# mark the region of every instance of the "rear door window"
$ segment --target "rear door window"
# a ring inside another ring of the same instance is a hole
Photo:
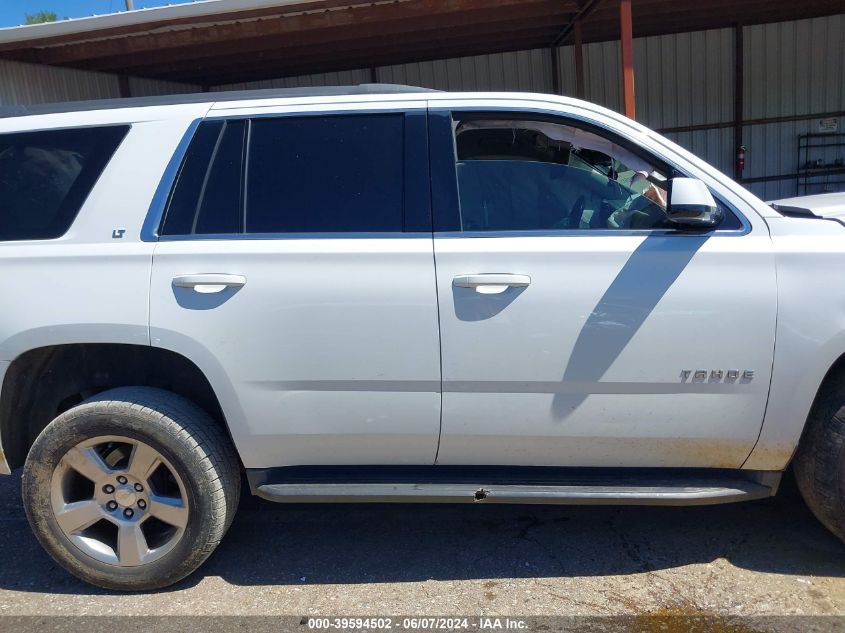
[[[265,117],[204,121],[200,124],[181,163],[159,231],[163,237],[194,236],[224,239],[247,235],[265,238],[347,235],[361,237],[380,234],[431,232],[430,189],[425,111]]]
[[[128,131],[129,126],[101,127],[0,134],[0,241],[55,239],[67,232],[104,169]]]
[[[247,171],[245,233],[344,233],[403,232],[404,190],[403,175],[404,145],[404,116],[400,114],[344,115],[259,119],[253,120],[250,134]]]

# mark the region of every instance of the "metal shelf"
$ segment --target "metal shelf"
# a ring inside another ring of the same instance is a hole
[[[843,153],[836,160],[845,159],[845,133],[812,133],[798,136],[798,161],[796,173],[796,188],[798,195],[826,192],[832,186],[834,190],[845,190],[845,179],[831,177],[845,175],[845,164],[828,163],[818,166],[813,164],[814,160],[813,155],[815,149],[824,151],[830,148],[843,148]],[[809,190],[814,187],[823,188],[823,191],[814,192]]]

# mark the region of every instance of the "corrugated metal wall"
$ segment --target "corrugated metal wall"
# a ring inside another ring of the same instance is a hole
[[[389,66],[376,69],[379,82],[415,85],[443,90],[500,91],[510,90],[548,93],[553,91],[553,76],[551,55],[547,49],[539,49],[507,53],[482,55],[470,57]]]
[[[5,61],[0,61],[0,105],[24,105],[75,100],[101,99],[119,97],[120,93],[118,78],[113,75]]]
[[[845,107],[845,14],[831,17],[747,27],[744,32],[745,68],[744,101],[744,116],[745,120],[844,111]],[[818,119],[745,126],[743,137],[748,148],[746,177],[758,177],[792,173],[798,168],[798,135],[818,131]],[[796,194],[795,180],[782,180],[749,186],[755,193],[769,199]],[[845,148],[814,152],[811,156],[828,162],[845,157]],[[845,119],[839,116],[839,130],[845,133]],[[816,187],[809,192],[818,192],[822,188]]]
[[[120,83],[117,75],[7,61],[0,60],[0,105],[26,105],[55,102],[116,98],[120,97]],[[152,96],[199,91],[201,87],[194,85],[150,79],[130,77],[129,81],[130,95],[135,96]]]
[[[658,130],[704,125],[705,129],[665,132],[668,136],[728,174],[732,174],[735,154],[733,130],[734,96],[734,30],[732,28],[636,39],[634,43],[638,120]],[[754,120],[845,111],[845,14],[822,18],[747,27],[743,30],[744,47],[744,120]],[[512,90],[542,92],[554,92],[554,66],[548,48],[432,61],[217,86],[213,90],[355,84],[373,81],[414,85],[445,90]],[[119,81],[110,75],[0,61],[0,104],[119,97]],[[747,124],[742,134],[747,150],[745,178],[756,178],[794,173],[797,168],[797,135],[817,130],[819,119]],[[619,111],[621,106],[618,42],[591,43],[584,47],[585,98]],[[198,91],[199,86],[132,78],[129,89],[136,96]],[[558,49],[558,85],[562,94],[575,95],[574,53],[571,45]],[[793,178],[747,185],[752,191],[767,199],[796,194],[796,182]],[[822,151],[816,157],[829,162],[845,156],[844,149]],[[845,120],[839,119],[840,130],[845,131]]]
[[[635,73],[637,81],[637,114],[640,121],[652,128],[662,129],[723,123],[732,120],[734,105],[734,33],[729,29],[707,31],[638,39],[635,43]],[[723,128],[666,134],[672,139],[726,173],[731,173],[734,159],[732,130]]]
[[[129,77],[130,94],[135,97],[150,96],[156,96],[170,94],[197,93],[201,91],[201,86],[192,84],[135,77]]]
[[[212,91],[233,90],[243,90],[277,88],[289,88],[313,86],[325,86],[354,85],[371,82],[371,72],[367,69],[356,70],[296,76],[260,81],[237,83],[221,85],[211,88]]]

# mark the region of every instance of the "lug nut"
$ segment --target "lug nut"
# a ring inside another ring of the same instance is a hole
[[[121,475],[122,476],[118,476],[117,479],[118,483],[122,484],[126,484],[127,483],[127,479],[125,476]]]
[[[111,511],[113,511],[117,509],[118,504],[114,501],[112,500],[107,503],[107,509]]]
[[[136,483],[134,486],[135,490],[139,492],[141,492],[143,491],[143,487],[140,483]]]
[[[146,503],[143,499],[139,499],[141,500],[138,500],[138,506],[142,509],[144,509],[146,507]]]
[[[132,509],[128,508],[126,508],[123,513],[126,518],[132,518],[132,517],[134,513]]]
[[[107,484],[103,487],[103,491],[107,494],[112,494],[115,490],[114,486],[111,485],[111,484]]]

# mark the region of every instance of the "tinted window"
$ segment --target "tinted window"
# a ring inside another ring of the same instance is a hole
[[[127,132],[128,126],[106,127],[0,134],[0,240],[54,239],[61,236],[68,230],[97,180]]]
[[[253,120],[250,135],[247,175],[245,228],[248,233],[390,232],[400,232],[403,228],[403,114],[314,117],[292,117]]]
[[[675,228],[666,216],[668,171],[607,138],[586,130],[548,121],[483,118],[463,121],[456,127],[457,171],[461,226],[463,231],[665,229]],[[740,222],[728,211],[721,228],[738,228]]]
[[[194,137],[181,167],[168,207],[161,233],[166,235],[239,233],[242,192],[242,157],[246,123],[242,121],[212,121],[201,124]]]
[[[669,226],[665,211],[666,203],[665,176],[637,156],[592,133],[561,124],[537,121],[489,120],[463,121],[456,129],[457,168],[462,228],[469,231],[505,230],[542,230],[664,228]]]

